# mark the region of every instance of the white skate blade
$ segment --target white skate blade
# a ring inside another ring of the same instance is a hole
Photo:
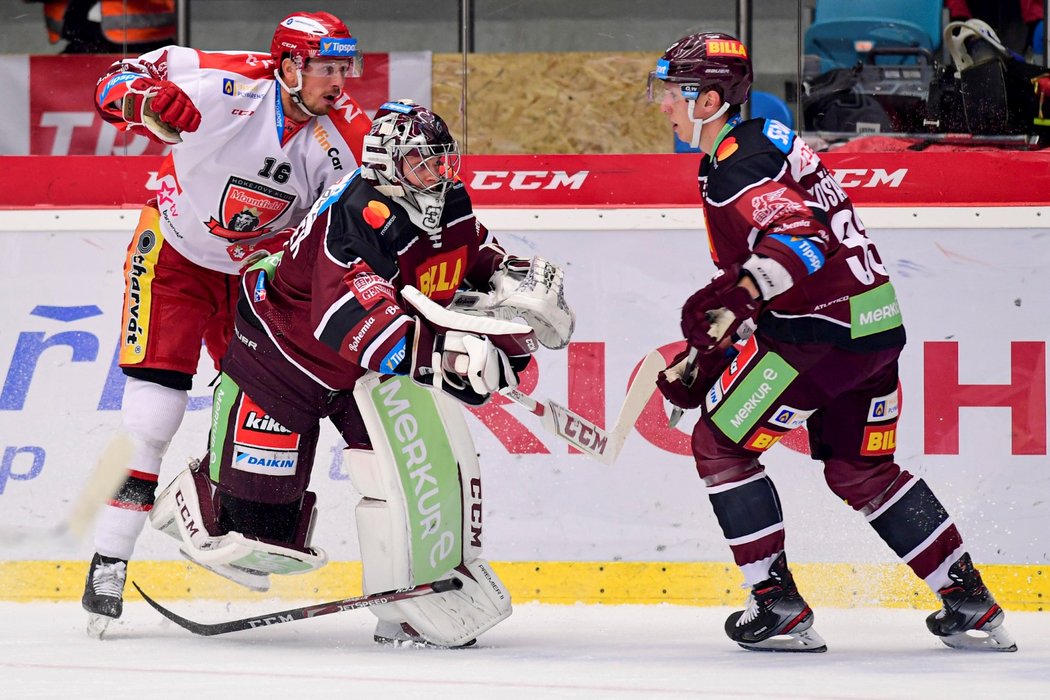
[[[187,552],[180,548],[180,554],[189,561],[215,574],[256,592],[267,592],[270,588],[270,582],[269,575],[253,573],[246,570],[224,565],[212,565],[200,562],[192,557]]]
[[[1004,626],[1000,625],[994,628],[983,630],[975,630],[939,637],[944,644],[954,649],[1010,652],[1017,652],[1017,644]]]
[[[825,641],[812,627],[803,631],[786,635],[775,636],[757,643],[748,643],[738,642],[738,645],[745,649],[753,651],[818,653],[827,652],[827,647]]]
[[[90,613],[88,619],[86,630],[88,636],[97,639],[102,639],[102,638],[110,623],[115,619],[107,616]]]

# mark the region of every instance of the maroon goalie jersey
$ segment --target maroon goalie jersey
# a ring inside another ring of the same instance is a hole
[[[846,193],[810,147],[789,128],[775,120],[755,119],[735,125],[716,146],[714,156],[705,155],[700,165],[699,180],[712,259],[720,269],[742,264],[753,254],[774,259],[790,273],[792,286],[763,305],[759,329],[769,336],[792,343],[828,343],[851,350],[864,351],[904,345],[905,335],[897,298],[875,244],[866,234]]]
[[[382,194],[357,173],[337,183],[324,193],[290,239],[271,277],[253,270],[244,276],[240,314],[261,325],[289,362],[329,390],[350,390],[367,369],[387,374],[407,372],[406,352],[410,352],[415,320],[401,305],[400,289],[410,284],[434,301],[446,306],[461,286],[488,290],[488,281],[506,254],[474,214],[466,188],[460,182],[447,193],[439,229],[431,233],[415,226],[397,201]]]

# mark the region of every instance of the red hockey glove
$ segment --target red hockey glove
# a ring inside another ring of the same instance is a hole
[[[736,355],[735,349],[708,353],[699,353],[693,364],[691,377],[686,377],[689,346],[675,357],[666,369],[659,373],[656,382],[661,394],[673,405],[683,409],[697,408],[702,403],[707,392]]]
[[[182,89],[172,82],[147,78],[139,78],[129,84],[123,102],[123,118],[129,125],[142,127],[158,141],[172,145],[181,141],[180,132],[195,132],[200,124],[201,115],[189,97]]]
[[[746,288],[737,286],[740,274],[740,266],[733,266],[715,277],[708,285],[693,294],[685,303],[682,310],[681,328],[684,336],[691,346],[697,347],[702,355],[711,353],[729,344],[723,341],[732,338],[742,324],[755,316],[759,308],[759,300],[753,299]]]
[[[689,348],[687,347],[674,358],[665,370],[659,372],[656,381],[657,387],[661,393],[672,405],[685,409],[692,409],[697,407],[702,403],[707,387],[696,372],[688,380],[685,376]]]

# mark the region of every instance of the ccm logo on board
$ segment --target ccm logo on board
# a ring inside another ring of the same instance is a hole
[[[517,170],[515,171],[475,171],[470,187],[475,190],[495,190],[500,189],[523,190],[534,190],[538,189],[551,190],[564,188],[579,190],[590,173],[586,169],[571,174],[566,171],[546,171]]]

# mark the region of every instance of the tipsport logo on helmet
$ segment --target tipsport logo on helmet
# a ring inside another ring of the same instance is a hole
[[[655,73],[655,78],[662,79],[667,77],[669,71],[670,63],[667,59],[660,59],[657,61],[657,65]]]
[[[382,110],[386,110],[396,112],[403,114],[409,114],[415,105],[410,103],[395,101],[386,102],[381,105],[379,109]]]
[[[321,40],[320,45],[319,56],[337,57],[352,57],[356,55],[357,51],[357,42],[356,38],[328,38]]]
[[[748,57],[745,46],[740,42],[735,40],[713,39],[706,40],[706,52],[707,56],[733,56],[747,59]]]

